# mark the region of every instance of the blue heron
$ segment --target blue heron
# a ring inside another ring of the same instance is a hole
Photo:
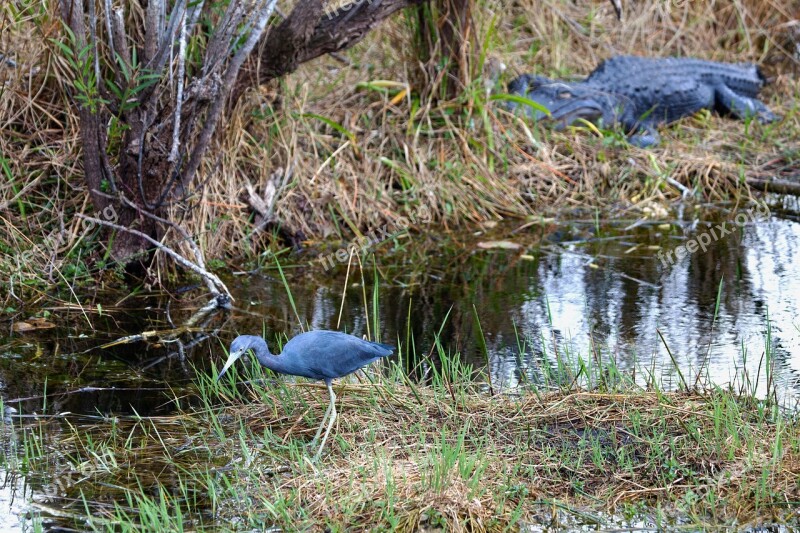
[[[381,358],[391,355],[396,347],[390,345],[367,341],[351,335],[339,332],[326,330],[316,330],[302,333],[294,337],[285,344],[281,355],[272,355],[265,340],[261,336],[247,335],[238,336],[231,344],[228,358],[217,378],[217,382],[233,364],[244,354],[251,351],[261,365],[279,373],[305,377],[325,381],[330,397],[330,404],[312,442],[312,446],[316,443],[327,420],[329,419],[327,429],[314,459],[317,460],[320,456],[337,415],[335,404],[336,397],[332,387],[332,380],[349,374]]]

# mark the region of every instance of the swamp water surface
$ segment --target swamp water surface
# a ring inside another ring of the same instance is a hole
[[[104,416],[136,413],[143,416],[167,414],[182,386],[192,384],[194,368],[209,373],[210,358],[219,367],[225,355],[221,345],[238,333],[266,332],[274,352],[278,333],[294,336],[302,323],[313,329],[341,329],[357,335],[373,335],[376,308],[381,341],[407,346],[404,367],[421,379],[425,367],[416,363],[433,353],[437,335],[444,349],[482,370],[494,392],[511,389],[523,383],[540,383],[544,364],[560,357],[581,357],[586,360],[612,360],[644,385],[651,374],[667,386],[679,386],[679,373],[692,382],[699,372],[715,385],[740,387],[743,368],[761,394],[773,389],[782,403],[794,409],[800,390],[800,208],[795,199],[771,198],[768,218],[751,217],[740,227],[734,223],[735,212],[726,207],[688,209],[677,220],[652,222],[632,218],[518,222],[485,229],[468,236],[419,238],[402,234],[375,246],[375,264],[369,256],[361,270],[340,265],[324,273],[317,260],[300,255],[281,258],[291,298],[274,263],[256,272],[232,274],[226,280],[236,299],[236,311],[221,324],[220,339],[209,339],[187,353],[187,360],[161,359],[165,352],[154,343],[134,342],[101,349],[102,344],[147,330],[169,330],[168,298],[163,295],[92,297],[82,303],[104,301],[102,314],[93,306],[86,317],[78,306],[67,305],[52,309],[49,319],[58,327],[0,338],[0,392],[7,415],[2,437],[4,444],[15,437],[9,421],[24,422],[27,417],[68,412],[83,416],[69,422],[91,424]],[[26,524],[25,499],[47,505],[55,489],[46,481],[7,476],[0,492],[0,531]],[[706,248],[669,262],[669,253],[725,222],[732,232],[707,239]],[[170,315],[177,324],[182,312],[173,301]],[[197,307],[205,302],[197,300],[180,305]],[[376,299],[373,280],[380,278]]]

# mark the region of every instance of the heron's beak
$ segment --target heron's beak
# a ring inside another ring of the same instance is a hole
[[[610,0],[611,3],[615,11],[618,20],[621,20],[623,7],[621,1],[622,0]]]
[[[239,350],[241,351],[232,352],[230,353],[226,362],[216,378],[217,383],[226,372],[245,352],[245,350]]]

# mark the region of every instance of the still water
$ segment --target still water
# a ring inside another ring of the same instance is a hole
[[[274,259],[266,258],[262,269],[241,273],[234,264],[226,281],[236,299],[234,313],[210,324],[220,332],[187,352],[186,361],[162,356],[176,347],[159,342],[158,336],[101,349],[102,344],[147,331],[164,332],[206,301],[194,291],[170,296],[162,294],[94,294],[81,297],[81,307],[68,302],[50,307],[48,319],[58,327],[0,338],[0,396],[23,415],[41,411],[44,403],[49,412],[162,414],[169,406],[164,402],[163,387],[192,382],[194,368],[205,369],[212,360],[218,365],[224,358],[223,348],[237,333],[265,333],[274,352],[280,340],[306,329],[337,329],[374,338],[376,317],[381,341],[401,344],[409,356],[406,367],[432,352],[437,335],[445,350],[490,373],[494,386],[507,389],[537,377],[544,359],[569,355],[597,361],[613,359],[622,370],[646,369],[669,382],[675,377],[673,357],[686,377],[700,372],[720,386],[730,383],[743,367],[764,391],[766,355],[770,355],[779,394],[790,402],[800,390],[800,211],[796,200],[777,198],[769,204],[771,216],[736,226],[735,212],[724,206],[688,209],[673,220],[652,222],[634,217],[539,220],[498,225],[466,235],[397,236],[374,247],[362,266],[341,264],[324,271],[316,257],[304,251],[279,258],[291,294],[290,298]],[[694,240],[702,241],[724,222],[730,231],[680,259],[670,253]]]
[[[716,385],[741,385],[741,369],[746,368],[751,380],[765,393],[767,359],[771,360],[779,396],[792,403],[798,389],[800,365],[800,274],[800,227],[789,206],[773,202],[770,218],[758,220],[758,212],[738,226],[734,211],[720,207],[690,214],[668,224],[634,219],[558,221],[497,227],[468,236],[428,243],[401,267],[381,267],[383,249],[376,249],[376,268],[366,264],[363,284],[359,268],[342,265],[323,276],[308,273],[289,282],[300,322],[313,329],[344,329],[358,335],[371,334],[375,270],[380,280],[378,311],[382,341],[410,343],[417,357],[431,353],[437,334],[445,348],[478,368],[487,366],[495,386],[509,388],[537,378],[543,359],[568,354],[594,360],[612,358],[622,370],[644,369],[663,379],[666,385],[677,386],[674,359],[687,379],[699,373]],[[240,332],[299,332],[298,322],[276,271],[248,277],[239,284],[240,317],[230,326]],[[705,243],[706,249],[670,257],[669,253],[693,240]]]

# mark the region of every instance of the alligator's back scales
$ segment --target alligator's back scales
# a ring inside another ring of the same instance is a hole
[[[571,83],[528,75],[521,76],[509,83],[509,92],[525,96],[550,110],[549,118],[564,126],[581,119],[612,125],[620,123],[631,136],[631,142],[640,146],[649,146],[658,143],[657,125],[674,121],[703,109],[711,109],[740,118],[757,118],[764,123],[778,119],[757,97],[766,79],[755,65],[722,63],[688,58],[648,58],[632,56],[617,56],[602,62],[584,81]],[[535,118],[546,118],[542,112],[531,112]]]

